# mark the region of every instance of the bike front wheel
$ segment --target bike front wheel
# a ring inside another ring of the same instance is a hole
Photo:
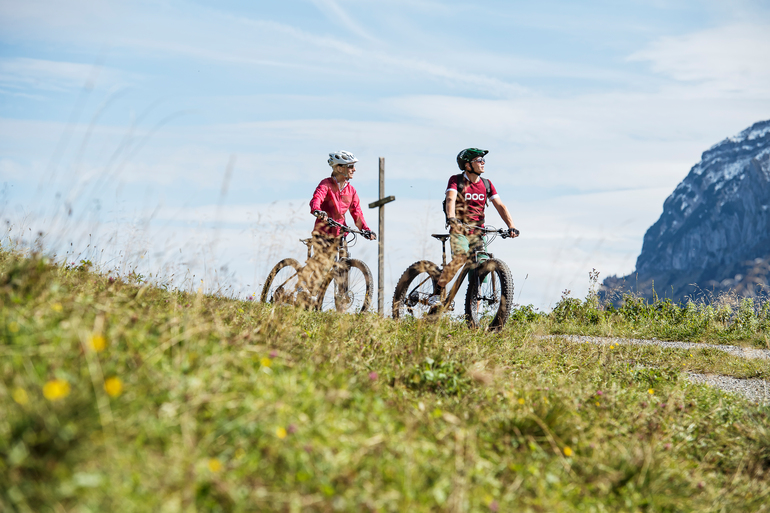
[[[365,313],[370,308],[373,289],[373,277],[367,265],[362,261],[354,259],[343,259],[334,266],[321,285],[316,308],[325,311],[334,311],[342,313]]]
[[[430,310],[429,299],[438,288],[438,282],[441,272],[437,265],[429,261],[417,261],[406,269],[399,280],[394,293],[392,315],[394,319],[415,318],[421,318],[427,316]]]
[[[278,263],[270,272],[264,284],[261,296],[261,301],[266,303],[287,304],[293,304],[293,296],[297,287],[298,279],[298,274],[301,268],[300,264],[295,259],[287,258]]]
[[[467,322],[470,327],[496,331],[500,330],[506,323],[512,307],[514,289],[510,269],[503,261],[495,259],[488,259],[469,274],[469,282],[466,297],[465,309]]]

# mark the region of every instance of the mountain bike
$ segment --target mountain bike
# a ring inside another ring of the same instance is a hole
[[[510,270],[505,262],[494,258],[493,254],[486,251],[487,246],[499,235],[503,238],[509,238],[508,230],[498,230],[491,227],[471,227],[484,233],[484,251],[476,251],[460,271],[451,290],[442,292],[440,305],[431,307],[428,300],[438,288],[438,281],[442,271],[446,264],[446,242],[450,238],[450,234],[431,234],[442,243],[442,267],[426,260],[416,262],[408,267],[399,279],[393,298],[393,318],[411,318],[433,317],[436,313],[453,308],[454,300],[464,279],[468,276],[468,285],[465,301],[465,320],[470,327],[494,330],[502,329],[508,318],[512,305],[514,288]]]
[[[315,288],[311,283],[311,290],[302,290],[299,283],[299,275],[303,268],[298,261],[292,258],[283,259],[273,267],[264,284],[260,301],[268,303],[302,305],[317,310],[356,313],[366,312],[370,308],[373,286],[373,280],[371,272],[365,262],[350,258],[349,248],[355,245],[356,235],[366,236],[363,232],[326,218],[326,222],[331,226],[340,228],[342,235],[332,264]],[[310,260],[312,250],[311,239],[300,239],[307,247],[307,255]],[[346,237],[352,234],[353,238],[349,244]]]

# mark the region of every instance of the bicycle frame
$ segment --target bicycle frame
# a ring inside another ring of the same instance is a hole
[[[307,246],[308,262],[304,266],[292,258],[284,259],[274,266],[263,286],[262,301],[267,302],[274,298],[278,301],[303,306],[326,309],[333,297],[333,305],[339,311],[361,313],[369,308],[371,299],[372,277],[368,266],[362,261],[351,258],[349,248],[355,245],[355,234],[370,238],[370,232],[349,227],[330,219],[326,219],[327,224],[340,228],[340,236],[325,240],[311,238],[299,240]],[[351,232],[354,237],[350,242],[347,237]]]
[[[347,241],[343,236],[338,244],[337,251],[335,257],[335,263],[345,258],[349,258],[349,254],[347,245]],[[301,239],[301,241],[307,245],[307,258],[311,259],[312,245],[311,243],[312,239]]]
[[[460,270],[454,284],[442,301],[444,306],[451,305],[461,286],[466,277],[479,266],[479,256],[484,255],[489,259],[493,258],[493,254],[486,251],[475,251],[472,259],[469,259]],[[446,265],[446,242],[445,239],[442,243],[442,272]]]
[[[325,283],[328,276],[332,274],[335,284],[337,292],[347,293],[347,281],[343,275],[339,272],[340,269],[339,262],[350,257],[348,246],[347,235],[350,233],[363,235],[363,232],[336,222],[330,219],[325,220],[331,226],[339,227],[341,231],[335,254],[334,261],[329,269],[323,276],[319,283],[315,283],[310,285],[311,290],[313,297],[323,291],[315,290],[320,284]],[[307,245],[307,255],[309,260],[312,255],[312,238],[310,239],[301,239],[301,241]],[[307,266],[303,266],[297,274],[298,274]],[[316,298],[317,301],[322,298]]]

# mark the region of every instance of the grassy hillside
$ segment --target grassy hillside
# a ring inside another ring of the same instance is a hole
[[[90,272],[87,265],[60,268],[41,258],[0,251],[0,511],[566,511],[770,511],[770,409],[683,379],[682,370],[770,379],[770,362],[736,358],[705,346],[696,351],[624,346],[595,346],[536,336],[557,333],[590,333],[742,343],[764,347],[770,332],[766,305],[649,305],[629,301],[624,311],[602,310],[594,301],[564,298],[548,316],[521,307],[501,334],[475,333],[452,319],[427,324],[318,313],[156,288],[142,283]]]

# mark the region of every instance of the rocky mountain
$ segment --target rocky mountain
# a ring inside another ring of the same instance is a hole
[[[628,276],[606,278],[602,288],[603,294],[612,298],[619,292],[631,290],[651,299],[654,290],[659,297],[669,297],[676,300],[712,293],[717,294],[731,290],[741,295],[757,295],[770,292],[767,288],[770,268],[770,120],[756,123],[735,136],[727,138],[703,153],[701,159],[665,201],[661,217],[646,232],[641,253],[637,260],[635,272]]]

